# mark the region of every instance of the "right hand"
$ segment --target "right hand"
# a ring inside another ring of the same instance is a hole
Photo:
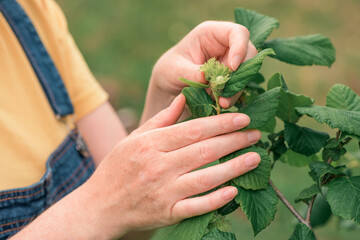
[[[230,153],[256,143],[260,138],[259,130],[236,131],[247,126],[250,120],[245,114],[231,113],[188,121],[183,123],[175,124],[183,111],[185,103],[184,95],[179,95],[170,106],[145,123],[117,145],[100,164],[94,174],[82,187],[88,196],[87,205],[89,220],[93,219],[96,223],[89,224],[94,231],[97,226],[105,238],[111,238],[118,237],[131,230],[159,227],[176,223],[186,218],[207,213],[223,206],[234,198],[237,193],[237,188],[230,186],[224,187],[204,196],[189,198],[194,195],[205,192],[257,167],[260,161],[260,156],[256,153],[248,153],[221,164],[204,169],[193,171]]]

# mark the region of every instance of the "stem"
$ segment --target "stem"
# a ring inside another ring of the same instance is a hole
[[[310,226],[311,224],[311,220],[310,222],[311,218],[311,214],[314,203],[317,195],[315,195],[310,201],[308,207],[306,221]]]
[[[290,211],[297,219],[299,222],[304,224],[310,228],[311,229],[312,229],[310,225],[300,214],[291,204],[281,192],[278,188],[276,188],[274,184],[270,179],[269,182],[271,186],[272,186],[278,197]]]
[[[215,109],[217,113],[218,116],[220,113],[221,108],[220,107],[219,100],[219,96],[215,96],[217,95],[213,96],[215,97],[216,104],[216,108]]]

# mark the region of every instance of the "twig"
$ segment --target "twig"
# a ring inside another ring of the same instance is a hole
[[[309,203],[307,212],[306,221],[310,226],[311,224],[311,214],[314,203],[317,195],[313,196]]]
[[[280,191],[279,189],[275,187],[274,183],[270,180],[269,181],[270,185],[272,186],[276,193],[276,194],[279,198],[290,211],[297,219],[299,222],[304,224],[310,228],[311,229],[312,229],[310,225],[300,214],[291,204],[286,198]]]

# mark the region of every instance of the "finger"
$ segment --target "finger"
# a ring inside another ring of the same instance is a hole
[[[250,152],[223,163],[203,169],[191,172],[180,176],[176,181],[176,185],[178,188],[177,194],[179,194],[179,198],[189,197],[212,189],[226,182],[243,174],[252,170],[257,167],[261,160],[260,155],[254,152]]]
[[[226,109],[234,105],[241,95],[242,93],[242,91],[239,92],[230,98],[226,98],[220,97],[219,102],[219,103],[221,107]],[[245,61],[254,57],[257,53],[257,51],[254,45],[249,41],[247,50],[246,55],[243,60],[244,61]]]
[[[178,62],[179,63],[175,63],[178,69],[177,70],[177,71],[182,74],[181,76],[186,79],[197,82],[205,84],[209,84],[208,83],[205,79],[204,73],[201,71],[200,70],[200,65],[194,63],[188,59],[182,57],[177,60]],[[183,87],[188,86],[180,81],[178,82],[184,85],[181,86]]]
[[[232,71],[234,71],[240,66],[241,62],[243,62],[247,54],[249,43],[249,31],[244,26],[237,24],[231,30],[229,36],[229,49],[230,47],[228,58],[229,66]]]
[[[133,134],[137,134],[148,131],[153,129],[160,128],[168,126],[175,124],[181,115],[184,109],[186,101],[185,97],[183,94],[179,94],[173,101],[170,105],[170,106],[166,108],[150,119],[137,129],[131,133]]]
[[[181,219],[189,218],[195,216],[204,214],[215,210],[223,206],[232,200],[237,195],[238,191],[236,187],[228,186],[213,192],[204,196],[192,198],[185,199],[178,202],[173,206],[172,210],[172,214],[174,218]]]
[[[219,103],[221,107],[226,109],[229,108],[235,104],[241,95],[243,91],[241,91],[237,93],[233,96],[229,98],[220,97],[219,99]]]
[[[174,170],[184,172],[188,172],[198,168],[214,161],[237,150],[244,148],[256,143],[260,140],[261,136],[260,131],[256,130],[249,130],[242,132],[235,132],[218,136],[213,138],[210,138],[205,140],[185,147],[168,153],[168,159],[173,162],[172,165]]]
[[[235,131],[241,129],[245,127],[250,123],[250,119],[247,115],[238,113],[228,113],[224,114],[203,118],[200,118],[192,120],[161,129],[158,129],[153,137],[156,138],[165,138],[168,140],[159,142],[157,146],[158,150],[166,152],[172,151],[186,146],[215,136]]]
[[[254,45],[253,45],[250,40],[248,43],[248,47],[246,55],[243,61],[245,61],[254,57],[258,52]]]

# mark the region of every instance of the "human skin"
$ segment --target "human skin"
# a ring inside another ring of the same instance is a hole
[[[78,127],[83,134],[98,167],[89,180],[77,189],[48,209],[25,228],[13,237],[13,239],[112,239],[117,238],[132,230],[147,229],[174,224],[186,218],[206,213],[221,207],[233,199],[237,193],[237,188],[230,186],[222,188],[201,197],[189,198],[194,195],[207,191],[257,167],[260,161],[258,153],[248,153],[221,164],[201,170],[195,170],[232,152],[256,143],[260,138],[260,132],[256,130],[236,131],[249,125],[250,119],[244,114],[232,113],[198,119],[176,124],[185,107],[185,97],[179,93],[184,86],[178,79],[181,76],[195,81],[204,82],[204,77],[198,70],[199,65],[211,57],[216,57],[232,69],[236,69],[240,63],[256,54],[256,50],[249,41],[248,32],[240,25],[224,22],[205,22],[197,27],[175,46],[163,55],[155,65],[151,78],[144,111],[141,122],[141,126],[128,136],[109,103],[104,104],[90,114],[79,120]],[[236,100],[236,96],[230,99],[221,99],[220,104],[224,107],[228,107]]]

